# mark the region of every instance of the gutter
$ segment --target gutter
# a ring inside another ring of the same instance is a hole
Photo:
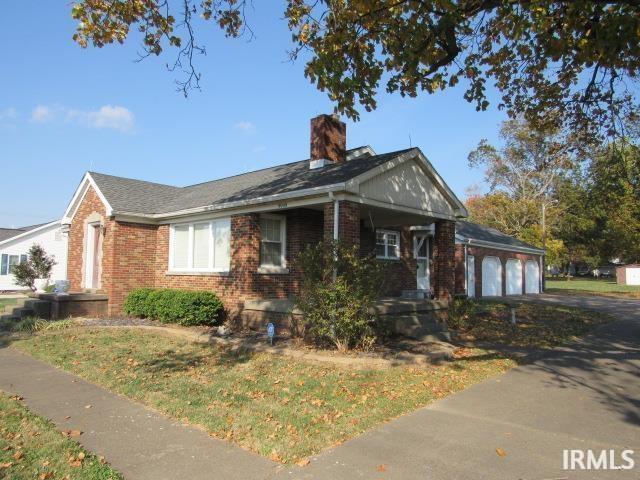
[[[112,215],[123,215],[135,217],[159,220],[169,219],[180,216],[202,213],[206,213],[259,204],[267,203],[275,201],[317,195],[328,192],[333,195],[333,192],[346,190],[345,182],[331,185],[300,190],[267,196],[257,197],[250,199],[211,205],[202,207],[197,207],[164,213],[152,214],[146,214],[121,211],[113,211]]]
[[[494,242],[470,239],[457,235],[456,236],[456,243],[473,246],[498,249],[500,250],[515,251],[523,253],[527,253],[537,255],[546,255],[546,250],[533,247],[527,247],[517,246],[499,243]]]

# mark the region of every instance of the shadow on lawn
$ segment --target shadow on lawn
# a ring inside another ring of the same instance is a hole
[[[251,360],[253,354],[249,352],[235,350],[227,348],[221,348],[219,352],[214,353],[209,349],[204,349],[200,352],[181,353],[171,349],[161,352],[157,357],[142,363],[138,366],[156,374],[184,372],[197,367],[205,363],[211,365],[212,363],[218,366],[226,368],[234,368]]]

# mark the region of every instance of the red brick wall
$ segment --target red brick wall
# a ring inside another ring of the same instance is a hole
[[[348,201],[340,201],[339,204],[338,236],[340,241],[347,246],[360,244],[360,204]],[[324,241],[333,241],[334,213],[334,202],[324,204]]]
[[[540,256],[503,250],[474,246],[468,246],[467,255],[474,255],[475,269],[475,285],[476,289],[475,296],[478,298],[482,296],[482,261],[485,256],[497,257],[500,261],[502,266],[502,296],[506,295],[506,262],[510,259],[517,259],[521,261],[522,265],[522,279],[523,291],[525,287],[525,262],[529,260],[535,261],[539,266]],[[464,249],[464,245],[456,245],[456,294],[465,294],[465,278]]]
[[[435,231],[433,245],[433,255],[434,279],[433,281],[435,298],[446,300],[450,299],[455,293],[455,222],[443,220],[435,221]]]
[[[384,228],[400,232],[400,256],[399,260],[378,260],[386,265],[385,286],[385,295],[392,296],[399,296],[403,290],[415,290],[417,287],[417,263],[414,257],[412,233],[408,227],[397,226]],[[366,225],[362,225],[360,230],[361,254],[366,255],[375,254],[375,231]]]

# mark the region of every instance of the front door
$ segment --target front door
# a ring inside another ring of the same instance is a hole
[[[85,265],[85,288],[90,289],[95,289],[100,288],[100,251],[102,242],[101,239],[102,229],[100,224],[89,224],[87,227],[86,252]]]
[[[429,266],[429,240],[427,234],[414,234],[414,257],[417,263],[417,289],[419,290],[430,291]]]

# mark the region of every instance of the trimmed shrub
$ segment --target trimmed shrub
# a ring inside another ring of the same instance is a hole
[[[126,298],[123,305],[123,311],[129,315],[139,317],[150,317],[150,312],[148,309],[148,296],[155,290],[150,288],[138,288],[131,291]]]
[[[216,325],[222,322],[223,304],[216,294],[212,292],[169,289],[161,289],[139,288],[129,293],[122,309],[129,315],[148,318],[160,321],[164,323],[176,323],[184,326],[203,325]]]

